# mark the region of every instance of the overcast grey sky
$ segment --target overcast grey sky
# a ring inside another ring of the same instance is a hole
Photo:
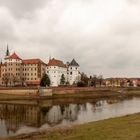
[[[0,57],[4,56],[6,45],[8,42],[11,52],[15,51],[23,58],[40,58],[47,62],[50,55],[65,62],[75,58],[81,66],[81,70],[88,74],[102,74],[104,77],[117,76],[140,77],[140,0],[0,0]]]

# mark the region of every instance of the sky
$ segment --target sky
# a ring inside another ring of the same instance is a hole
[[[84,72],[89,75],[102,75],[105,77],[140,77],[140,0],[0,0],[0,58],[4,58],[7,42],[11,53],[15,51],[22,59],[33,58],[39,58],[47,63],[50,56],[64,61],[65,62],[70,61],[74,58],[79,63],[81,72]]]

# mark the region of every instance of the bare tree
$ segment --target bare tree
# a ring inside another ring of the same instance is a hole
[[[25,84],[25,78],[21,76],[20,79],[21,86],[24,86]]]
[[[97,76],[95,75],[93,75],[93,80],[92,80],[93,82],[93,86],[96,87],[97,83]]]
[[[11,82],[13,83],[14,87],[18,81],[19,83],[19,81],[18,77],[13,74],[11,76]]]
[[[100,75],[99,74],[98,79],[100,87],[102,86],[103,81],[103,77],[104,76]]]
[[[3,76],[3,81],[6,87],[7,87],[10,80],[10,78],[9,73],[5,73]]]

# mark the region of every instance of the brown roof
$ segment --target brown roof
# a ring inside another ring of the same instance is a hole
[[[7,58],[11,59],[16,59],[23,60],[14,52],[14,53]]]
[[[64,61],[59,60],[52,58],[54,59],[50,59],[48,65],[49,66],[53,66],[66,67],[66,65],[62,62]]]
[[[27,59],[22,61],[24,65],[25,64],[41,64],[39,63],[46,65],[48,65],[41,60],[39,59]]]

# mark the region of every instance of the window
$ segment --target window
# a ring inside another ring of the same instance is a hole
[[[70,75],[72,75],[72,72],[70,72]]]

